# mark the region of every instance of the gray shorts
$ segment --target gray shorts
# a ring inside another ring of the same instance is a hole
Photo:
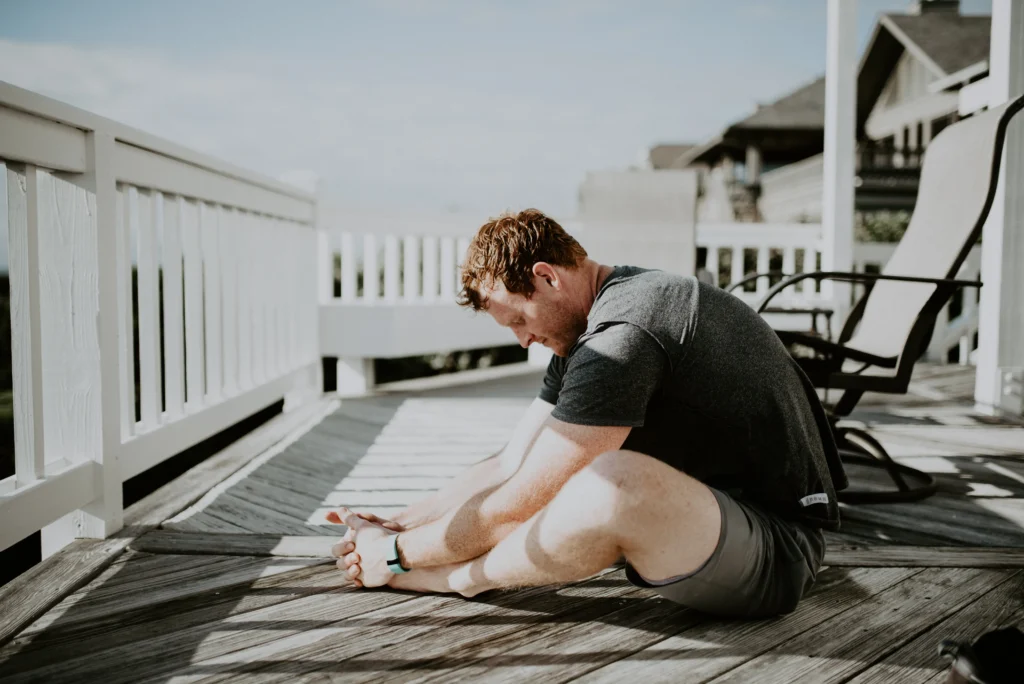
[[[719,542],[711,557],[693,573],[655,582],[646,581],[631,565],[626,567],[627,578],[635,585],[650,588],[667,599],[704,612],[724,616],[756,618],[791,612],[808,589],[812,586],[823,559],[825,544],[822,532],[812,526],[779,517],[750,502],[736,499],[726,493],[712,488],[720,507],[722,524]]]

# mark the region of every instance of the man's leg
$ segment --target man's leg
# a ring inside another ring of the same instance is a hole
[[[694,572],[710,558],[718,543],[722,514],[712,490],[687,475],[648,456],[630,450],[604,453],[571,479],[545,507],[486,554],[474,560],[452,566],[417,570],[395,577],[390,586],[423,591],[456,591],[469,596],[491,589],[563,583],[588,577],[607,567],[623,555],[643,577],[654,581]]]

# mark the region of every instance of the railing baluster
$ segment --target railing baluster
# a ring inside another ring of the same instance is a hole
[[[340,250],[341,282],[341,298],[344,303],[353,303],[357,297],[357,273],[358,269],[353,236],[352,232],[341,233]]]
[[[222,269],[222,310],[221,314],[222,328],[222,361],[224,396],[232,396],[238,392],[238,373],[239,361],[238,338],[238,302],[237,251],[237,231],[238,213],[236,209],[220,208],[219,252]]]
[[[404,299],[408,302],[413,303],[419,298],[420,288],[420,260],[419,237],[414,235],[404,237],[403,293]]]
[[[249,292],[252,348],[251,349],[251,380],[254,385],[262,384],[265,379],[265,345],[266,339],[264,325],[262,243],[261,217],[251,213],[248,216],[247,237],[247,285]]]
[[[456,261],[454,277],[456,293],[461,292],[461,268],[466,258],[470,242],[470,238],[458,238],[456,250]]]
[[[705,267],[711,275],[715,286],[720,286],[719,273],[719,248],[716,246],[708,246]]]
[[[384,276],[384,298],[386,302],[392,303],[396,302],[399,296],[400,271],[399,252],[399,240],[397,236],[393,235],[386,235],[384,239],[385,245]]]
[[[205,385],[204,375],[205,369],[204,349],[203,294],[203,274],[202,255],[199,231],[200,227],[199,206],[195,200],[185,200],[180,207],[184,269],[185,301],[185,346],[186,386],[186,410],[197,411],[204,405]]]
[[[276,282],[280,285],[272,289],[276,311],[277,350],[276,357],[276,369],[278,374],[283,374],[291,368],[289,340],[290,332],[294,325],[291,308],[287,305],[292,298],[295,276],[290,267],[292,241],[290,238],[288,226],[284,221],[276,220],[273,226],[274,240],[277,246],[276,253],[280,255],[274,262],[274,268],[278,276]]]
[[[437,301],[438,293],[438,237],[428,236],[423,238],[423,298],[429,302]]]
[[[756,271],[759,273],[765,273],[769,271],[770,259],[770,247],[763,244],[757,247],[757,262]],[[769,279],[767,278],[759,278],[756,283],[756,293],[761,296],[768,291]]]
[[[793,246],[789,245],[784,248],[783,256],[782,271],[787,277],[795,273],[795,250]]]
[[[375,304],[379,294],[379,280],[380,274],[378,264],[378,257],[376,235],[366,234],[363,238],[364,253],[363,258],[363,298],[366,303]]]
[[[203,255],[203,277],[205,324],[206,393],[211,402],[219,400],[222,396],[223,380],[221,361],[221,281],[219,249],[219,214],[217,206],[204,203],[200,203],[200,230]]]
[[[730,283],[736,283],[743,279],[745,271],[744,266],[745,255],[743,246],[739,244],[733,244],[732,249]],[[741,290],[744,288],[738,288]]]
[[[805,247],[804,252],[804,272],[812,273],[817,271],[818,248],[814,243]],[[820,292],[822,282],[805,280],[803,283],[802,292],[806,295]]]
[[[117,253],[118,325],[120,364],[121,437],[124,441],[134,434],[136,421],[135,403],[134,346],[134,326],[132,284],[132,264],[130,232],[130,187],[122,184],[117,193],[116,249]]]
[[[450,302],[454,300],[456,292],[458,288],[457,284],[458,276],[456,263],[455,242],[454,238],[450,237],[443,237],[441,240],[441,256],[440,277],[441,297],[443,301]]]
[[[161,346],[158,315],[159,299],[158,227],[160,194],[141,189],[137,193],[137,212],[134,218],[137,222],[137,273],[141,415],[144,430],[152,430],[159,426],[162,412],[161,399],[162,395],[160,369]]]
[[[252,388],[253,352],[252,296],[251,271],[251,242],[253,238],[251,214],[244,211],[235,216],[234,234],[235,258],[234,278],[237,295],[238,333],[238,382],[240,391]]]
[[[44,427],[41,319],[38,189],[38,172],[34,166],[28,164],[22,173],[8,165],[6,171],[8,214],[8,240],[12,352],[13,400],[16,485],[24,485],[43,477],[45,464],[45,436]]]
[[[181,239],[181,208],[183,201],[178,197],[163,197],[163,309],[162,326],[164,345],[166,412],[169,419],[180,417],[184,412],[184,347],[183,314],[182,248]]]
[[[276,324],[272,290],[276,285],[276,280],[273,276],[273,264],[279,256],[273,254],[273,246],[271,241],[270,218],[266,216],[259,216],[259,222],[260,230],[259,234],[260,292],[260,303],[263,319],[262,335],[264,340],[263,373],[263,380],[268,381],[274,378],[276,373],[276,335],[275,328]]]

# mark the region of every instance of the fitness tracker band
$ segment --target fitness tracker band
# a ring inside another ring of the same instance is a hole
[[[407,568],[402,567],[399,556],[397,545],[398,534],[396,534],[391,536],[391,552],[386,561],[388,569],[394,574],[401,574],[409,572]]]

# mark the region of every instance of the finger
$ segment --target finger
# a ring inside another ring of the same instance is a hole
[[[355,530],[350,528],[342,538],[342,542],[346,542],[350,543],[354,541],[355,536],[356,532]]]
[[[346,550],[346,542],[342,541],[332,545],[331,550],[331,555],[337,558],[340,558],[351,550]]]
[[[361,567],[357,564],[348,566],[346,573],[349,578],[353,579],[357,579],[361,573]]]
[[[382,526],[393,531],[400,531],[403,529],[401,525],[392,521],[384,519],[377,515],[372,513],[358,513],[358,516],[368,521]]]
[[[358,564],[360,561],[360,557],[358,553],[353,552],[346,555],[344,558],[346,565],[350,566]]]
[[[348,508],[342,507],[336,513],[341,522],[351,528],[360,528],[365,526],[366,522],[355,513]]]
[[[333,511],[329,511],[325,516],[328,522],[335,524],[343,524],[341,519],[337,512]]]

